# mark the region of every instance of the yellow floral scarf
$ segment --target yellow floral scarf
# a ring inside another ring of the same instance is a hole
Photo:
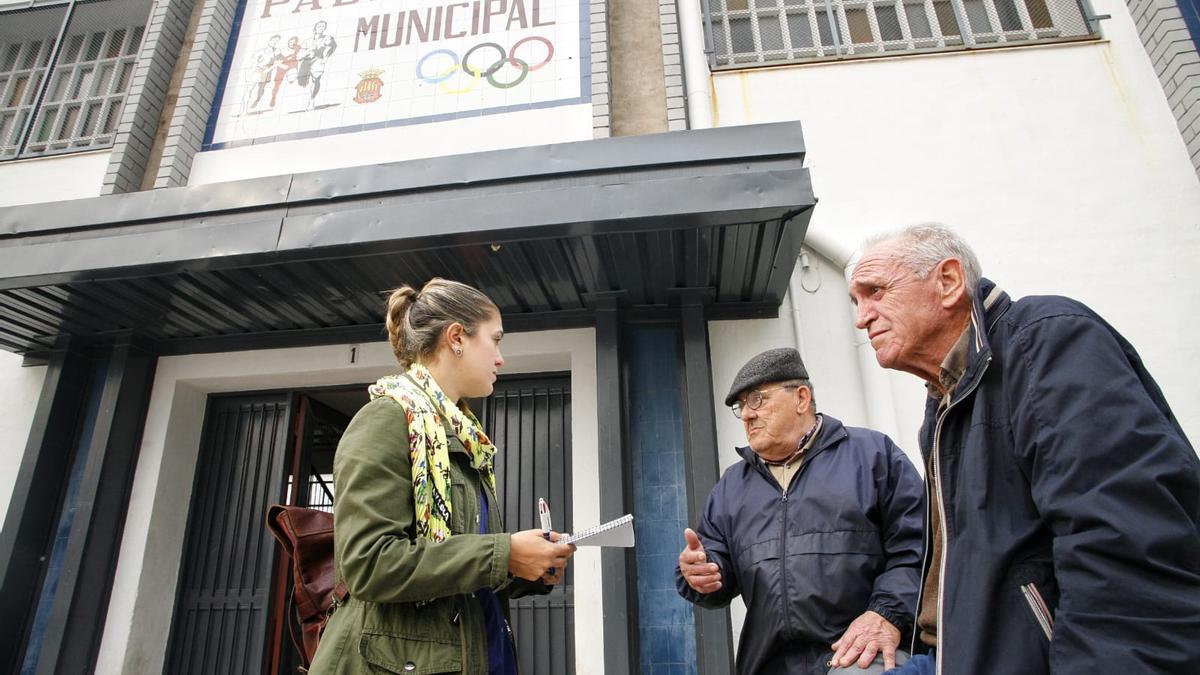
[[[449,537],[451,513],[449,444],[443,419],[470,454],[472,467],[480,471],[490,487],[495,488],[493,461],[496,449],[465,402],[458,407],[449,400],[425,366],[414,364],[403,374],[384,377],[368,388],[372,400],[387,396],[400,403],[406,414],[415,506],[417,535],[439,542]]]

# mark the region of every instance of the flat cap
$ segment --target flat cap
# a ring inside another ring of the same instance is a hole
[[[739,395],[749,389],[766,383],[800,379],[807,380],[809,376],[797,350],[793,348],[777,348],[764,351],[750,359],[738,372],[724,401],[726,406],[732,405]]]

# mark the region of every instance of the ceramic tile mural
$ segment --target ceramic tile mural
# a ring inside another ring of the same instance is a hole
[[[243,1],[204,148],[209,149],[474,116],[590,101],[588,13],[582,0],[408,0],[247,0]]]

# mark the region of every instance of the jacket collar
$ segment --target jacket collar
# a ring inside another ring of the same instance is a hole
[[[973,391],[978,385],[984,374],[991,359],[991,350],[988,335],[996,323],[1011,307],[1011,298],[991,280],[982,277],[978,283],[975,296],[972,301],[972,312],[970,328],[971,338],[968,348],[967,366],[951,400],[959,400]]]
[[[849,435],[841,421],[825,413],[821,413],[823,418],[822,426],[808,454],[808,459],[834,446]],[[763,460],[748,446],[736,447],[736,452],[751,466],[760,471],[769,472]]]

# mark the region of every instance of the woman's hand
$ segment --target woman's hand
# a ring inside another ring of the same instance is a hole
[[[508,570],[513,576],[531,581],[542,579],[549,584],[557,583],[561,580],[562,570],[575,551],[575,545],[554,543],[562,536],[556,532],[550,532],[551,542],[544,539],[541,529],[531,529],[511,534],[511,549]],[[551,577],[548,573],[551,568],[555,568],[556,574]]]

